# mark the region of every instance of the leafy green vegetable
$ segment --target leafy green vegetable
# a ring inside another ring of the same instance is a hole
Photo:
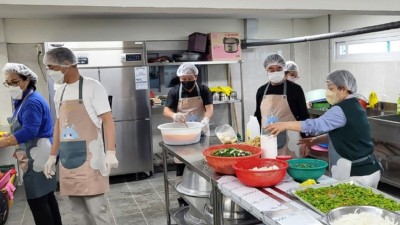
[[[212,154],[215,156],[232,157],[240,157],[252,155],[252,153],[251,152],[238,149],[234,148],[227,148],[216,151]]]
[[[326,213],[335,208],[343,206],[350,206],[354,205],[367,206],[374,206],[382,208],[393,211],[400,211],[400,204],[393,200],[385,197],[384,195],[374,193],[371,189],[351,184],[345,184],[340,184],[333,186],[317,188],[308,188],[304,190],[296,191],[297,195],[310,204],[321,211],[321,212]]]
[[[293,166],[296,168],[314,168],[314,165],[305,163],[298,163]]]

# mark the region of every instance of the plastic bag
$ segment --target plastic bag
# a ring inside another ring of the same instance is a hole
[[[230,144],[235,143],[239,140],[238,139],[234,130],[230,125],[225,124],[215,128],[215,132],[221,143],[226,144]]]

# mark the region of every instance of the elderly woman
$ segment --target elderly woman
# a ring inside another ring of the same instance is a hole
[[[47,179],[43,173],[44,165],[49,156],[52,140],[53,127],[48,104],[40,94],[36,92],[37,75],[31,70],[23,64],[11,63],[7,63],[2,70],[5,75],[5,82],[3,83],[8,89],[13,100],[15,110],[12,116],[9,120],[11,127],[11,135],[0,140],[0,148],[14,145],[18,145],[15,155],[24,173],[23,178],[27,200],[37,225],[57,225],[62,224],[57,201],[54,195],[57,185],[57,181],[55,177],[51,179]]]
[[[304,120],[309,118],[309,116],[306,104],[304,93],[300,85],[291,82],[287,82],[284,74],[285,64],[285,60],[280,54],[272,54],[267,57],[264,62],[264,67],[266,71],[269,81],[258,89],[256,96],[256,110],[254,114],[263,128],[271,121],[289,121]],[[286,130],[278,136],[278,155],[290,155],[296,157],[300,156],[299,149],[288,148],[288,140]],[[297,134],[296,144],[298,141],[300,136]],[[296,136],[292,135],[290,136],[294,138]],[[302,146],[304,149],[305,145]]]
[[[296,80],[299,79],[299,74],[298,76],[299,71],[298,66],[295,62],[291,61],[286,61],[285,76],[286,80],[292,81],[292,82],[296,83]]]
[[[308,119],[304,121],[294,122],[282,122],[271,124],[266,129],[276,135],[283,131],[288,130],[298,131],[313,135],[321,135],[316,137],[301,140],[301,143],[307,143],[309,146],[320,143],[329,143],[329,158],[332,175],[333,178],[340,180],[352,178],[357,180],[369,186],[376,188],[380,179],[381,174],[379,162],[373,153],[374,147],[370,135],[370,129],[366,113],[357,99],[354,95],[357,90],[357,86],[355,78],[349,71],[343,70],[338,70],[329,74],[326,81],[328,90],[326,94],[326,99],[332,106],[325,114],[316,119]]]

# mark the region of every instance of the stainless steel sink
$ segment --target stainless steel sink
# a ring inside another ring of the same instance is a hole
[[[384,142],[395,144],[399,144],[400,138],[400,115],[392,114],[390,115],[372,116],[368,118],[370,125],[371,132],[371,136],[375,141],[379,141]]]

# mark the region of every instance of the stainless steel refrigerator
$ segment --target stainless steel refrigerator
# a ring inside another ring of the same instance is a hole
[[[116,127],[116,148],[119,165],[117,169],[111,171],[111,175],[117,175],[144,172],[151,174],[153,171],[152,152],[151,117],[149,93],[148,71],[148,67],[144,66],[144,48],[141,42],[83,42],[75,43],[68,42],[66,43],[45,43],[49,48],[61,45],[72,48],[77,56],[79,62],[78,67],[82,76],[87,76],[99,81],[106,89]]]

